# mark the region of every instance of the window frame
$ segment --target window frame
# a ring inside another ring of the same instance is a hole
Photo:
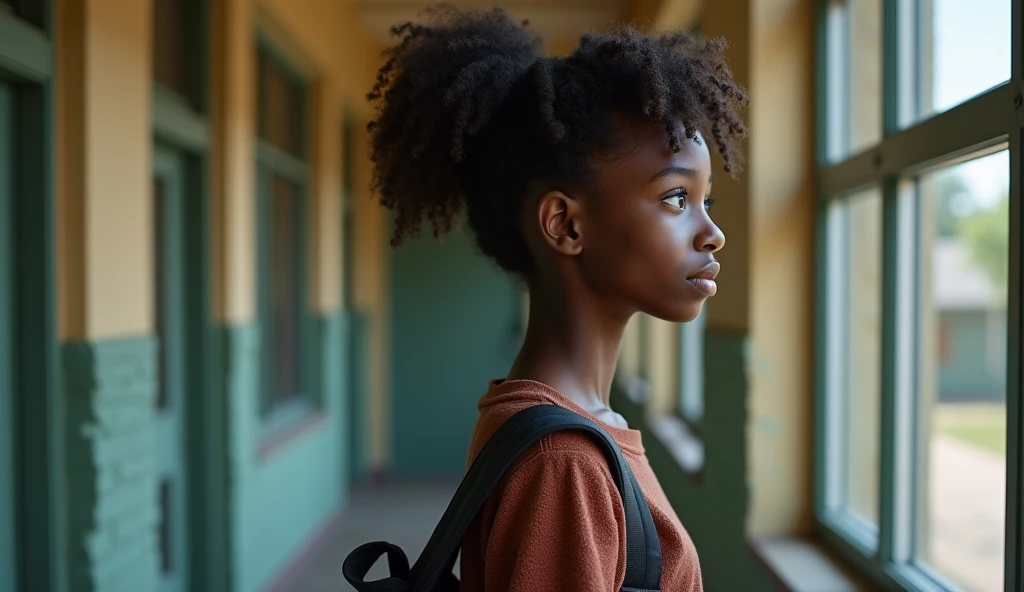
[[[1009,258],[1007,324],[1007,392],[1006,517],[1004,567],[1004,590],[1021,590],[1024,585],[1024,550],[1021,413],[1024,319],[1022,264],[1024,217],[1022,195],[1024,120],[1024,58],[1022,54],[1023,0],[1012,0],[1011,74],[1009,80],[950,109],[911,123],[909,115],[916,106],[916,74],[900,76],[913,65],[907,43],[914,43],[916,0],[884,0],[882,6],[882,139],[873,146],[834,162],[829,161],[829,123],[836,120],[829,92],[828,66],[837,62],[829,45],[829,18],[833,0],[818,0],[816,7],[816,88],[817,200],[815,284],[816,326],[814,512],[818,533],[838,553],[887,590],[949,591],[958,589],[913,561],[913,466],[917,433],[912,387],[917,364],[906,365],[914,354],[913,302],[914,274],[901,272],[914,262],[913,247],[906,241],[914,241],[916,188],[910,179],[933,166],[954,164],[957,159],[1006,146],[1009,153]],[[829,502],[828,474],[835,457],[827,438],[830,416],[827,365],[828,356],[828,222],[831,204],[870,185],[882,188],[882,365],[879,486],[880,497],[877,548]]]
[[[55,28],[52,0],[24,0],[0,7],[0,77],[14,89],[14,108],[19,125],[15,133],[16,193],[34,197],[11,204],[18,210],[14,217],[39,231],[20,233],[10,245],[19,256],[13,268],[13,303],[15,316],[23,321],[13,328],[13,352],[3,351],[0,355],[11,355],[19,366],[13,396],[17,404],[12,417],[21,427],[13,437],[15,483],[20,485],[12,501],[17,511],[16,553],[17,583],[25,589],[46,591],[61,590],[67,572],[61,499],[64,486],[63,426],[58,413],[60,397],[60,357],[57,336],[57,234],[54,172],[56,159]]]
[[[262,333],[261,362],[260,415],[263,421],[263,441],[272,441],[306,421],[320,406],[316,367],[315,328],[314,312],[310,300],[310,277],[312,269],[310,216],[311,200],[311,166],[308,161],[310,132],[310,107],[312,88],[310,77],[264,32],[258,29],[255,42],[257,91],[255,131],[256,162],[257,311]],[[297,295],[299,311],[298,341],[301,347],[298,362],[302,389],[284,402],[274,401],[272,373],[276,363],[276,348],[269,335],[273,324],[273,313],[270,300],[272,291],[270,216],[273,180],[276,175],[295,186],[299,222],[296,240],[298,246]],[[299,130],[299,155],[294,155],[263,137],[266,97],[266,78],[259,74],[265,63],[277,68],[297,85],[300,91]]]

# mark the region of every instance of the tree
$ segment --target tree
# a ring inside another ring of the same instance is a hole
[[[1002,198],[990,208],[973,213],[960,221],[959,234],[963,241],[971,260],[986,271],[997,290],[998,297],[1004,298],[1008,282],[1009,228],[1009,196]]]
[[[955,173],[955,169],[950,169],[939,174],[931,183],[931,191],[936,200],[937,230],[940,237],[953,237],[958,235],[961,219],[965,216],[969,215],[972,202],[969,188],[963,177]]]

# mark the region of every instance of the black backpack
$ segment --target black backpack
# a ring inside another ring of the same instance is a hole
[[[571,411],[554,405],[537,405],[517,413],[500,427],[487,443],[474,461],[416,563],[410,569],[407,557],[399,547],[385,542],[372,542],[361,546],[350,553],[343,564],[343,576],[359,592],[458,592],[460,583],[452,571],[461,546],[464,533],[506,471],[523,452],[546,435],[562,430],[579,430],[592,437],[607,457],[613,478],[622,497],[625,512],[627,559],[625,578],[621,592],[657,592],[660,588],[662,559],[659,539],[645,498],[635,477],[614,440],[594,422]],[[387,555],[390,577],[368,582],[363,578],[382,555]]]

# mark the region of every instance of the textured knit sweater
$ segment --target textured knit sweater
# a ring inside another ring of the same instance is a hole
[[[513,464],[468,530],[462,544],[461,575],[462,590],[473,592],[618,592],[625,576],[625,514],[608,463],[597,444],[581,433],[559,432],[546,437],[529,449]],[[663,556],[662,590],[666,592],[702,592],[702,583],[696,548],[669,503],[646,458],[639,430],[614,428],[599,421],[551,387],[532,381],[494,381],[478,404],[480,414],[470,446],[470,464],[496,430],[515,413],[537,404],[556,404],[599,423],[619,444],[647,499],[660,540]]]

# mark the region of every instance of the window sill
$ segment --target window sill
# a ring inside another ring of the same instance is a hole
[[[875,589],[853,574],[821,545],[812,539],[800,537],[756,537],[747,543],[762,565],[767,569],[781,589],[787,592],[870,592]]]
[[[276,407],[263,418],[263,426],[259,444],[258,457],[261,462],[265,462],[281,452],[303,436],[319,428],[324,422],[327,416],[325,411],[314,406],[307,400],[297,399],[280,405]]]
[[[665,447],[683,471],[689,476],[698,477],[702,472],[704,461],[704,446],[701,440],[680,418],[670,415],[660,415],[648,420],[648,424],[652,432]]]

